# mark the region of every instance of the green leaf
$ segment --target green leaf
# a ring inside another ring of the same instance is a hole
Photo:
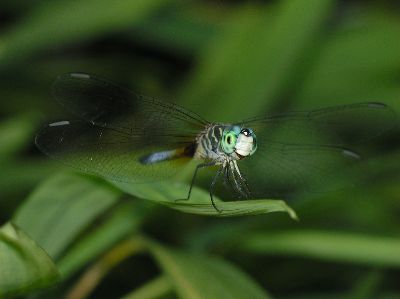
[[[134,196],[155,202],[183,212],[201,215],[224,217],[233,216],[255,215],[276,212],[285,212],[289,214],[292,219],[297,219],[297,215],[284,201],[280,200],[266,199],[256,200],[236,201],[224,202],[216,197],[213,198],[220,213],[212,206],[209,193],[201,188],[193,187],[190,200],[176,200],[185,198],[189,189],[188,185],[176,182],[164,182],[144,184],[131,184],[119,182],[113,183],[123,191]]]
[[[377,297],[377,292],[383,280],[384,275],[382,271],[375,271],[377,270],[366,273],[359,281],[358,281],[353,289],[348,295],[348,299],[355,299],[372,298]]]
[[[371,266],[400,267],[400,240],[395,238],[336,232],[320,231],[295,230],[295,231],[270,232],[262,233],[250,233],[246,234],[245,238],[241,239],[239,245],[240,250],[257,254],[291,256],[295,256],[354,264],[362,264]]]
[[[162,298],[173,291],[172,285],[167,277],[163,275],[156,278],[130,293],[122,297],[122,299],[147,299]]]
[[[228,299],[250,298],[254,299],[259,298],[269,298],[265,291],[256,284],[250,277],[233,265],[219,258],[196,254],[186,253],[166,248],[156,244],[151,244],[150,249],[154,255],[158,262],[169,278],[180,298],[186,298],[199,299],[204,298],[211,299],[215,298],[217,299],[230,298]]]
[[[277,96],[286,91],[287,83],[293,78],[298,64],[306,53],[307,49],[319,33],[323,24],[328,20],[334,1],[329,0],[287,0],[279,1],[277,7],[265,6],[242,8],[232,19],[227,22],[224,34],[220,37],[202,53],[199,64],[189,81],[183,89],[180,98],[188,107],[199,107],[196,111],[204,115],[207,119],[219,121],[231,121],[238,117],[243,118],[251,117],[272,106]],[[206,98],[209,105],[203,104]],[[307,11],[307,13],[298,13],[302,11]]]
[[[41,161],[30,159],[11,159],[13,160],[8,160],[1,164],[2,174],[0,177],[0,202],[10,196],[11,197],[16,194],[27,194],[36,185],[46,178],[54,174],[60,165],[49,160],[45,161]],[[18,180],[14,179],[18,176]]]
[[[149,212],[149,206],[139,202],[129,202],[118,206],[102,225],[98,226],[92,231],[91,231],[67,252],[58,263],[58,267],[63,279],[67,278],[72,275],[84,265],[93,260],[106,250],[119,241],[135,232]]]
[[[33,134],[35,127],[35,118],[31,115],[23,115],[21,116],[17,116],[5,121],[0,123],[0,160],[5,160],[9,158],[18,151],[33,140]]]
[[[205,3],[188,1],[184,5],[180,5],[178,10],[172,7],[161,14],[159,14],[145,20],[133,29],[132,37],[127,37],[135,41],[143,40],[149,43],[153,46],[168,50],[173,53],[183,55],[191,55],[195,54],[199,51],[220,33],[221,18],[215,18],[214,23],[211,19],[204,16],[204,10],[208,8]]]
[[[398,83],[398,70],[400,66],[400,45],[397,40],[400,33],[400,24],[397,16],[387,12],[385,14],[379,13],[374,10],[348,15],[341,26],[323,43],[319,54],[314,60],[314,65],[311,71],[305,78],[301,89],[295,99],[299,106],[317,107],[321,106],[321,101],[326,105],[336,105],[340,103],[367,101],[383,101],[400,110],[398,98],[400,93],[400,87]]]
[[[116,203],[120,194],[115,190],[96,181],[78,175],[61,173],[50,178],[40,185],[18,210],[13,220],[33,238],[54,258],[58,258],[70,243],[97,217]]]
[[[32,240],[21,230],[12,224],[8,223],[0,228],[0,297],[24,293],[29,291],[46,287],[56,282],[58,278],[58,273],[56,268],[50,257]]]
[[[127,28],[139,21],[169,2],[164,0],[116,0],[111,3],[107,0],[86,0],[82,1],[72,0],[56,1],[45,2],[34,10],[20,22],[18,26],[14,26],[13,30],[0,37],[0,64],[6,64],[18,61],[32,54],[37,51],[48,48],[55,45],[58,46],[87,39],[93,38],[102,34],[110,33]]]

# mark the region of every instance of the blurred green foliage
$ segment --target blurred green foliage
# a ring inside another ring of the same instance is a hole
[[[114,185],[92,177],[67,173],[63,167],[43,156],[34,146],[34,135],[43,123],[66,115],[50,95],[50,85],[58,74],[79,71],[102,75],[147,95],[169,99],[201,114],[207,119],[221,121],[239,120],[259,114],[366,101],[382,101],[400,114],[400,11],[397,1],[281,0],[277,1],[204,1],[156,0],[117,1],[93,0],[25,1],[2,0],[0,6],[0,219],[3,225],[0,229],[0,298],[17,294],[47,298],[248,298],[400,298],[399,276],[400,256],[400,156],[398,127],[359,147],[369,157],[354,170],[352,179],[360,181],[362,186],[303,198],[290,202],[301,221],[292,221],[285,213],[259,214],[274,211],[285,211],[295,218],[294,212],[282,201],[232,202],[222,203],[227,215],[250,215],[245,217],[211,218],[203,215],[215,214],[209,204],[206,190],[195,188],[193,201],[183,205],[172,201],[172,197],[187,189],[186,184]]]

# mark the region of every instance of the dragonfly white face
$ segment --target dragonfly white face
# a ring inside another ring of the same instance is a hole
[[[226,127],[222,135],[221,146],[224,152],[228,155],[235,160],[239,160],[254,154],[257,148],[257,139],[255,133],[249,128],[243,128],[239,126],[233,126],[231,127]]]

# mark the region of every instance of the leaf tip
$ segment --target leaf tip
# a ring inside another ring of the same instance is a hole
[[[296,211],[286,204],[285,203],[287,212],[289,214],[290,218],[294,220],[299,222],[300,220],[296,212]]]

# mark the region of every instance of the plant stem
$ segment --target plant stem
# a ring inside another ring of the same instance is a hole
[[[85,272],[67,294],[65,298],[68,299],[82,299],[87,298],[109,271],[127,258],[143,250],[145,246],[142,237],[136,237],[124,241],[117,245],[104,255]]]

